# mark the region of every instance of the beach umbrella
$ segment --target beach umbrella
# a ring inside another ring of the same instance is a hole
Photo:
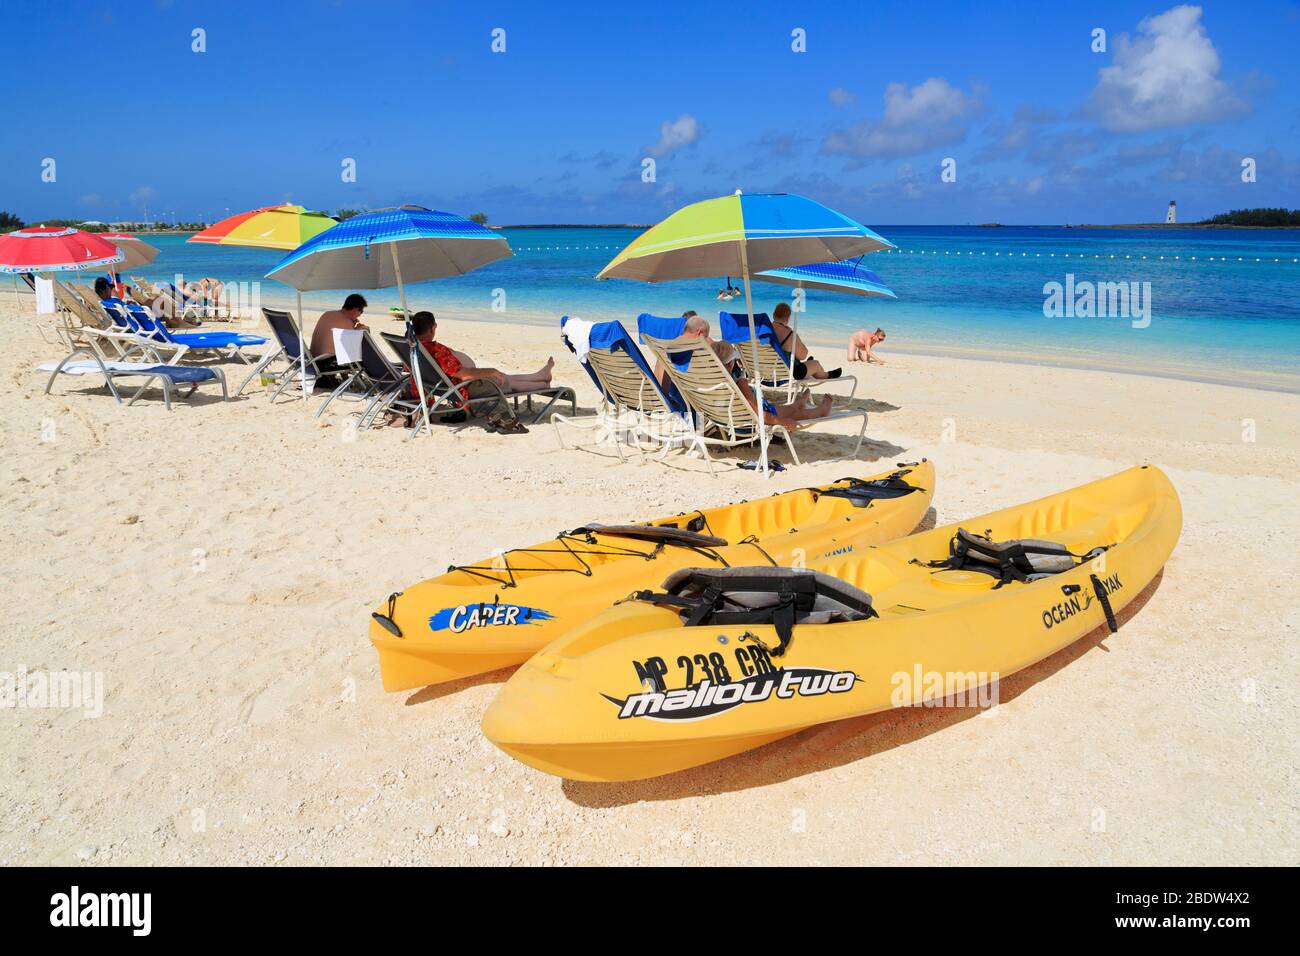
[[[161,253],[158,248],[130,234],[124,233],[98,233],[99,237],[116,244],[123,251],[124,259],[109,270],[115,285],[121,272],[127,269],[133,269],[153,261]]]
[[[117,266],[117,270],[132,269],[153,262],[160,253],[159,249],[133,235],[124,233],[99,233],[99,237],[115,244],[123,251],[124,259]]]
[[[682,279],[740,275],[743,281],[747,315],[753,328],[751,274],[811,263],[844,260],[889,247],[893,245],[866,227],[813,200],[793,194],[743,194],[738,190],[735,194],[694,203],[680,209],[635,239],[598,274],[597,279],[626,278],[652,282]],[[760,428],[760,466],[765,476],[768,472],[766,431]],[[750,336],[754,367],[758,367],[757,336]],[[761,383],[755,383],[755,396],[761,400]]]
[[[814,289],[866,296],[897,297],[881,280],[877,274],[861,267],[861,257],[850,261],[817,263],[755,273],[752,279],[806,289]]]
[[[880,279],[877,274],[861,267],[861,257],[849,261],[817,263],[755,273],[752,279],[804,289],[815,289],[869,297],[898,298]],[[791,330],[794,340],[798,338],[799,314],[795,311]]]
[[[191,236],[186,242],[212,245],[276,249],[284,251],[296,249],[305,242],[337,225],[337,220],[323,213],[310,211],[301,205],[284,204],[256,209],[229,217]],[[305,350],[301,357],[304,403],[308,400],[305,378]],[[297,299],[298,326],[301,332],[303,326],[301,295],[300,289]]]
[[[267,276],[298,289],[300,305],[302,291],[398,288],[411,352],[410,364],[423,410],[424,426],[429,427],[429,414],[416,354],[416,343],[404,284],[464,274],[513,254],[505,238],[491,229],[456,214],[432,210],[413,204],[355,216],[306,242],[283,259]]]
[[[17,275],[21,273],[78,271],[91,270],[122,261],[124,253],[117,245],[94,234],[64,226],[29,226],[0,236],[0,273],[14,274],[15,298],[17,302]]]
[[[287,251],[296,249],[303,243],[337,224],[337,220],[323,213],[310,211],[301,205],[284,204],[256,209],[229,217],[200,231],[188,239],[189,243],[276,249]]]

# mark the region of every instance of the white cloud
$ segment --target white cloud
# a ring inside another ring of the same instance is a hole
[[[661,124],[659,141],[645,150],[651,156],[665,156],[680,148],[691,145],[698,140],[702,133],[702,129],[696,118],[689,114],[684,113],[675,120],[666,120]]]
[[[843,107],[850,106],[856,103],[856,95],[841,87],[834,87],[829,92],[829,98],[833,105]]]
[[[143,204],[151,202],[157,197],[158,193],[153,187],[145,185],[139,188],[131,193],[129,197],[132,202],[136,204]]]
[[[953,86],[944,78],[933,77],[912,88],[898,82],[887,84],[884,95],[884,113],[879,120],[864,120],[850,127],[829,132],[823,144],[823,152],[861,157],[898,157],[918,154],[928,149],[959,142],[966,136],[969,119],[981,109],[978,93],[967,93]]]
[[[1122,34],[1116,41],[1113,64],[1099,70],[1099,79],[1084,111],[1100,120],[1108,129],[1116,131],[1139,131],[1223,119],[1246,112],[1249,106],[1220,79],[1221,60],[1201,21],[1202,8],[1183,4],[1139,22],[1136,40]]]

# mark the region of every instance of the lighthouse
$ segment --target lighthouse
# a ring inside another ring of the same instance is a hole
[[[1176,201],[1172,200],[1169,203],[1165,223],[1168,224],[1174,224],[1177,222],[1176,215]]]

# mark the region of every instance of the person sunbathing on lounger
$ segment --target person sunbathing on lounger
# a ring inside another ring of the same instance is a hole
[[[551,383],[554,359],[550,357],[546,364],[536,372],[515,374],[505,373],[493,368],[479,368],[466,356],[449,348],[436,340],[437,320],[433,313],[425,311],[414,314],[412,321],[417,337],[447,376],[454,382],[472,383],[479,380],[492,379],[507,392],[548,387]],[[476,390],[470,386],[469,392],[472,396]]]
[[[334,331],[368,330],[368,326],[359,321],[368,304],[364,296],[354,293],[347,296],[341,309],[326,311],[318,319],[312,334],[309,346],[309,353],[317,362],[317,367],[326,374],[321,376],[321,383],[331,387],[337,383],[336,371],[338,367],[335,355]]]
[[[490,367],[484,368],[476,367],[469,358],[436,340],[437,320],[432,312],[422,311],[412,316],[412,324],[417,338],[446,376],[454,383],[466,383],[459,391],[463,399],[490,396],[494,392],[480,383],[489,380],[496,383],[505,393],[550,387],[554,362],[553,356],[541,369],[533,373],[509,374]],[[505,413],[489,415],[489,424],[499,431],[522,432],[527,430],[507,409]],[[412,383],[412,397],[416,394]]]
[[[789,325],[792,310],[787,303],[783,302],[777,305],[772,314],[772,324],[779,344],[793,359],[793,377],[797,382],[810,377],[816,379],[828,379],[839,378],[843,369],[826,370],[809,352],[802,340]]]
[[[811,401],[806,392],[789,404],[778,406],[767,400],[763,400],[763,414],[765,423],[769,425],[781,425],[790,430],[797,428],[800,422],[825,417],[831,412],[832,395],[826,394],[818,401]],[[730,343],[712,341],[706,334],[706,339],[717,356],[732,377],[751,408],[757,408],[753,391],[747,380],[734,345]]]
[[[709,321],[701,317],[693,310],[686,310],[682,316],[685,321],[682,333],[682,337],[709,339],[710,327]],[[661,362],[656,358],[654,370],[655,377],[665,394],[669,393],[672,389],[668,375]]]

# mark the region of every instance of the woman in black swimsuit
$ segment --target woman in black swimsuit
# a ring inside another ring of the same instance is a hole
[[[839,378],[843,369],[837,368],[828,371],[810,354],[802,341],[788,325],[791,314],[791,307],[783,302],[777,305],[772,314],[772,323],[780,345],[793,359],[794,380],[801,381],[810,377],[816,379],[828,379]]]

